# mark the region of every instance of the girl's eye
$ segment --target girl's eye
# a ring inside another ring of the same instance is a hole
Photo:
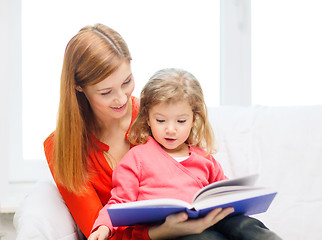
[[[185,120],[179,120],[176,122],[181,123],[185,123],[187,121]]]
[[[156,119],[157,122],[162,123],[166,121],[161,119]]]
[[[110,94],[112,92],[110,91],[108,92],[101,93],[101,95],[105,96],[106,95]]]

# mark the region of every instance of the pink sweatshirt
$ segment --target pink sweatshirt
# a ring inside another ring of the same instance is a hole
[[[190,154],[189,158],[181,162],[177,161],[164,151],[160,145],[151,137],[150,137],[147,143],[133,148],[127,153],[115,168],[113,174],[113,188],[111,192],[111,197],[108,203],[100,212],[92,231],[96,229],[101,225],[108,226],[113,233],[114,230],[107,212],[107,208],[112,204],[159,198],[173,198],[182,200],[192,204],[193,195],[201,188],[213,182],[227,179],[220,165],[212,156],[204,157],[204,151],[197,147],[190,147]]]

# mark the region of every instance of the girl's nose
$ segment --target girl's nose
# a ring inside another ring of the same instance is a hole
[[[176,129],[174,125],[175,124],[169,123],[168,122],[166,129],[166,131],[168,134],[175,133]]]

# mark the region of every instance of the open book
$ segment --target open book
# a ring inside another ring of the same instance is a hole
[[[121,226],[127,226],[144,223],[164,221],[168,215],[185,211],[187,212],[190,218],[194,218],[203,217],[213,209],[219,207],[223,208],[230,207],[234,207],[235,211],[232,215],[240,214],[251,215],[265,212],[269,207],[277,192],[267,188],[254,186],[255,182],[257,179],[258,175],[252,175],[244,177],[230,180],[224,180],[210,184],[199,190],[195,195],[191,205],[183,200],[165,198],[161,199],[144,200],[133,202],[114,204],[107,210],[114,227]]]

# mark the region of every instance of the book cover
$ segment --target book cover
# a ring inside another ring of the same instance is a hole
[[[156,199],[117,204],[113,205],[107,210],[112,222],[113,226],[128,226],[142,223],[159,222],[163,222],[168,215],[184,211],[188,213],[189,218],[196,218],[203,217],[212,210],[219,207],[223,208],[230,207],[234,207],[235,211],[232,215],[242,214],[251,215],[266,212],[277,193],[276,191],[262,187],[252,186],[257,178],[257,174],[245,177],[236,179],[220,181],[206,186],[196,193],[194,198],[192,204],[176,199]]]

